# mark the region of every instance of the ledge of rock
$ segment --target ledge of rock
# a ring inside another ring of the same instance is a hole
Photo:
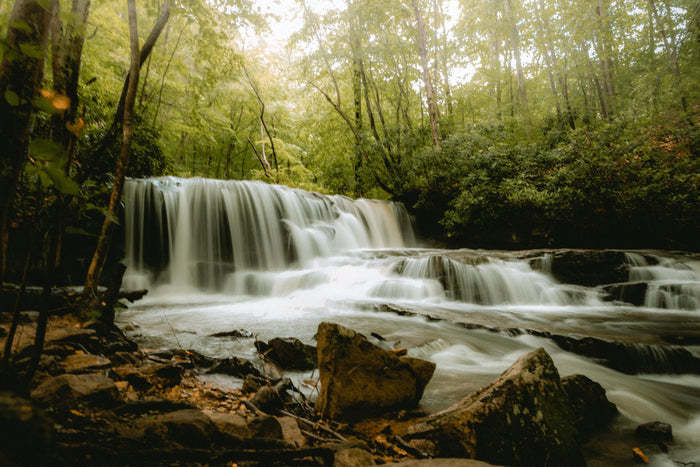
[[[352,419],[399,408],[409,408],[417,406],[435,369],[435,363],[407,356],[400,357],[373,344],[363,335],[334,323],[323,322],[318,326],[317,345],[321,388],[316,406],[322,417]]]
[[[431,416],[408,428],[407,438],[426,439],[436,443],[440,457],[468,457],[496,464],[524,466],[584,466],[585,462],[576,439],[578,434],[574,424],[575,416],[552,359],[544,349],[540,348],[523,355],[494,382],[480,389],[446,410]]]

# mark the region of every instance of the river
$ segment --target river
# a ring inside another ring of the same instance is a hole
[[[524,352],[542,346],[551,354],[562,377],[579,372],[600,383],[622,414],[615,423],[614,432],[627,437],[637,424],[657,420],[672,424],[674,435],[671,454],[656,453],[651,456],[652,466],[676,466],[675,460],[700,463],[700,369],[691,357],[700,357],[700,261],[694,256],[655,251],[623,251],[629,283],[644,283],[644,302],[635,304],[609,299],[609,289],[564,283],[551,273],[551,261],[557,261],[556,251],[522,252],[422,249],[414,238],[408,216],[402,206],[386,202],[320,195],[263,183],[167,178],[128,181],[125,189],[127,269],[123,286],[127,288],[149,288],[149,294],[117,315],[118,324],[137,324],[137,329],[128,333],[143,346],[193,349],[210,356],[256,358],[253,341],[292,336],[312,345],[319,322],[334,321],[365,334],[376,333],[394,345],[409,348],[409,354],[436,362],[437,368],[420,405],[430,412],[442,409],[494,380]],[[619,344],[638,361],[648,361],[646,368],[620,368],[578,351],[564,351],[557,341],[587,337]],[[591,465],[616,465],[613,449],[600,449]],[[249,338],[211,338],[211,334],[238,329],[253,335]],[[683,349],[692,359],[679,369],[669,349]],[[213,383],[235,385],[241,382],[212,378]],[[299,382],[314,375],[309,373],[291,375]]]

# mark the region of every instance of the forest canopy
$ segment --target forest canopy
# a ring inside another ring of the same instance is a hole
[[[133,114],[133,130],[127,176],[169,175],[258,180],[322,192],[404,201],[424,237],[460,246],[517,248],[542,246],[698,248],[700,201],[700,4],[695,0],[495,0],[281,1],[262,4],[248,0],[140,0],[135,3],[142,57]],[[94,238],[103,219],[120,149],[120,103],[130,66],[130,26],[126,0],[20,0],[0,2],[0,30],[3,71],[12,63],[30,64],[37,77],[33,89],[22,91],[2,80],[0,112],[27,115],[25,150],[2,170],[21,168],[16,192],[2,192],[8,223],[3,235],[12,233],[22,246],[40,239],[24,233],[42,223],[61,224],[57,231]],[[149,31],[168,7],[170,16],[146,57],[143,52]],[[29,21],[12,21],[17,5],[38,8]],[[56,256],[70,244],[58,242],[58,252],[44,251],[41,257]],[[294,34],[283,34],[281,28],[292,24]],[[57,212],[51,196],[63,199]],[[21,247],[14,262],[22,265]]]

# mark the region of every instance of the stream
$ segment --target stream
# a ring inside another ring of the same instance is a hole
[[[130,289],[149,288],[148,295],[117,314],[118,325],[136,325],[127,334],[144,348],[190,348],[208,356],[257,359],[253,341],[292,336],[312,345],[319,322],[333,321],[367,335],[374,332],[393,345],[408,348],[409,354],[438,364],[420,405],[430,413],[445,408],[495,379],[521,355],[542,346],[551,354],[561,376],[581,373],[601,384],[622,413],[612,428],[617,435],[628,438],[637,424],[657,420],[673,425],[674,440],[670,454],[650,453],[652,466],[676,466],[675,460],[700,464],[700,262],[697,256],[659,251],[619,251],[626,274],[624,290],[642,290],[635,302],[623,294],[612,297],[607,283],[594,286],[565,283],[553,273],[552,263],[559,261],[558,250],[522,252],[423,249],[414,238],[407,213],[400,204],[322,195],[264,183],[168,178],[127,181],[125,222],[127,265],[123,286]],[[615,449],[602,447],[589,460],[589,465],[617,465]],[[614,343],[609,361],[580,344],[586,337],[597,343]],[[216,332],[242,330],[252,337],[210,337]],[[241,382],[228,377],[207,376],[215,384],[236,386]],[[290,374],[299,385],[313,373]],[[622,351],[633,364],[618,362]]]

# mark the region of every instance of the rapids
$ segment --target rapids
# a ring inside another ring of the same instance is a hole
[[[543,345],[553,358],[562,376],[581,372],[601,384],[623,415],[614,427],[617,434],[628,437],[637,424],[657,420],[672,424],[675,438],[671,454],[652,454],[652,466],[675,465],[672,459],[700,463],[700,367],[693,371],[626,374],[601,364],[600,360],[565,351],[545,334],[593,338],[622,343],[642,358],[653,360],[657,368],[674,367],[664,336],[675,336],[675,345],[700,358],[700,260],[690,255],[674,255],[664,252],[625,252],[630,284],[645,283],[644,303],[639,306],[609,299],[602,287],[587,287],[559,282],[551,273],[552,252],[531,253],[470,250],[450,251],[417,247],[406,210],[397,203],[328,196],[263,183],[190,179],[162,178],[128,181],[125,190],[126,270],[124,288],[149,288],[149,295],[118,314],[118,323],[139,325],[130,335],[145,347],[191,348],[209,356],[256,358],[252,338],[214,338],[213,333],[243,328],[259,340],[294,336],[311,345],[319,322],[333,321],[367,334],[376,332],[392,343],[409,349],[409,354],[437,362],[437,370],[424,395],[421,406],[430,411],[440,410],[493,380],[524,352]],[[604,450],[588,453],[596,465],[618,465],[614,454]],[[307,373],[292,375],[299,381],[311,375]],[[217,380],[221,385],[241,382]]]

